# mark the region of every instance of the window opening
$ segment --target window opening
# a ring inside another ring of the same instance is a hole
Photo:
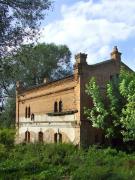
[[[59,112],[62,112],[62,101],[59,101]]]
[[[30,111],[30,105],[28,108],[27,117],[30,118],[30,117],[31,111],[30,113],[31,109]]]
[[[54,112],[58,112],[58,105],[56,101],[54,104]]]
[[[38,136],[39,142],[43,142],[43,132],[40,131],[38,134]]]
[[[31,132],[27,131],[25,133],[25,140],[26,142],[30,142],[30,133]]]
[[[34,120],[35,118],[35,116],[32,112],[31,116],[31,120]]]

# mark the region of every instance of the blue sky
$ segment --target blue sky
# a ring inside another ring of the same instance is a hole
[[[122,61],[125,63],[131,68],[135,70],[135,0],[55,0],[54,5],[53,11],[49,11],[47,16],[45,20],[42,25],[41,32],[40,42],[44,42],[49,43],[53,42],[57,44],[66,44],[70,49],[74,58],[75,53],[83,52],[88,54],[88,63],[91,64],[99,62],[106,60],[110,58],[110,53],[113,47],[117,45],[120,52],[122,52]]]

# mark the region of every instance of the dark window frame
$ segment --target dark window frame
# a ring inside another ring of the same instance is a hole
[[[59,112],[62,112],[63,104],[61,100],[59,102]]]
[[[43,132],[41,130],[38,134],[38,141],[42,143],[43,141]]]
[[[56,100],[54,103],[54,112],[58,112],[58,104]]]
[[[29,143],[30,141],[30,132],[27,130],[25,133],[25,141]]]
[[[54,143],[62,143],[62,134],[60,133],[55,133],[54,136]],[[59,139],[58,141],[58,137],[59,135]]]
[[[31,120],[35,121],[34,120],[35,118],[35,114],[33,112],[31,115]]]
[[[29,105],[27,113],[27,117],[30,118],[31,114],[31,110]]]
[[[25,118],[27,118],[27,111],[28,113],[27,109],[28,110],[26,105],[25,112]]]

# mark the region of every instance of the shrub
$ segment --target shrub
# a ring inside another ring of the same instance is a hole
[[[10,129],[0,129],[0,143],[5,145],[8,146],[13,146],[14,145],[15,131],[16,130]]]
[[[74,146],[69,144],[25,144],[27,145],[22,144],[16,145],[11,148],[7,148],[2,144],[0,144],[0,157],[2,157],[0,163],[0,175],[1,179],[20,179],[24,180],[30,179],[37,180],[35,179],[44,180],[51,180],[55,179],[57,180],[61,179],[86,180],[86,179],[93,180],[100,180],[104,179],[113,180],[121,180],[134,179],[135,175],[135,154],[127,154],[124,152],[109,148],[105,149],[98,149],[94,147],[89,148],[87,151],[82,149],[78,149]]]
[[[6,149],[4,145],[2,144],[0,144],[0,159],[1,159],[6,156]]]

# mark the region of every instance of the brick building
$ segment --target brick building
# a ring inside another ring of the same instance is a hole
[[[48,143],[59,142],[72,143],[78,145],[88,145],[97,143],[102,141],[102,131],[98,129],[92,127],[90,122],[86,118],[83,112],[85,107],[92,107],[92,100],[85,93],[85,85],[92,76],[96,77],[98,84],[103,91],[106,84],[112,77],[117,77],[120,71],[121,65],[127,66],[121,62],[121,54],[115,46],[111,55],[111,59],[103,62],[92,65],[88,65],[86,59],[88,55],[80,53],[75,56],[75,60],[74,69],[73,75],[71,75],[62,79],[50,82],[46,79],[43,84],[24,90],[22,90],[20,84],[17,84],[16,107],[16,117],[17,137],[16,139],[17,143],[25,141],[30,142],[39,142],[37,141]]]

